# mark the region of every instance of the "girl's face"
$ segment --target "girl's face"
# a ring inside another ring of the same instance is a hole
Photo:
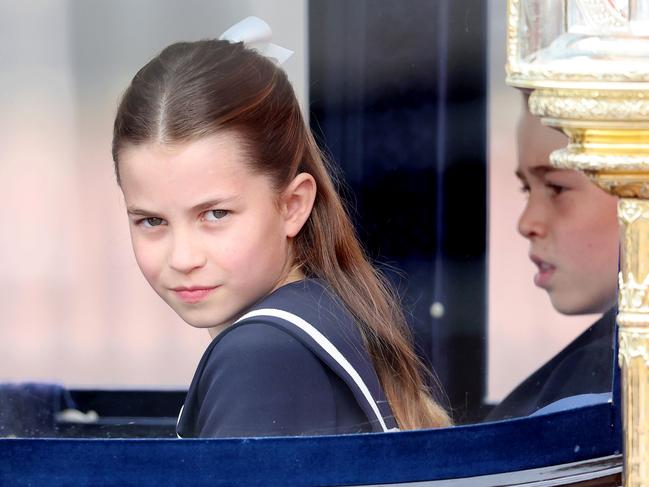
[[[567,314],[579,314],[603,312],[615,305],[618,264],[618,251],[619,233],[616,212],[617,199],[597,187],[580,171],[554,169],[548,161],[551,151],[566,146],[567,139],[562,133],[544,126],[533,116],[527,114],[520,120],[518,138],[519,163],[517,174],[529,196],[518,225],[519,232],[530,241],[530,257],[538,269],[534,279],[535,284],[547,291],[554,307],[560,312]]]
[[[121,153],[119,165],[121,184],[128,212],[132,242],[137,262],[146,279],[158,294],[187,322],[195,327],[210,328],[213,336],[230,324],[250,306],[283,284],[302,277],[298,271],[291,271],[290,242],[309,215],[296,222],[295,195],[278,195],[267,176],[253,173],[245,163],[246,157],[239,138],[232,133],[221,133],[191,142],[170,146],[154,143],[129,147]]]

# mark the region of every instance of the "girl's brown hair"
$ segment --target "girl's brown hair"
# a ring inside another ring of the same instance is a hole
[[[401,429],[445,426],[451,424],[448,415],[431,397],[424,380],[425,370],[413,350],[408,329],[396,298],[387,282],[368,261],[329,174],[325,161],[302,117],[297,100],[285,73],[270,61],[239,43],[232,44],[227,41],[206,40],[190,43],[177,43],[166,48],[136,74],[121,101],[115,120],[112,152],[118,181],[120,151],[130,146],[146,143],[176,144],[191,141],[226,130],[240,134],[251,165],[257,171],[269,176],[280,192],[300,172],[310,173],[317,183],[317,193],[312,213],[300,233],[293,239],[292,250],[295,262],[307,276],[321,278],[329,284],[356,318],[384,390]]]

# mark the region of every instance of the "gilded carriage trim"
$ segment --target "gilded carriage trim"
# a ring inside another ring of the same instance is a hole
[[[649,382],[647,378],[649,367],[649,328],[646,314],[644,323],[637,322],[636,326],[629,323],[623,323],[625,313],[621,313],[618,319],[620,323],[619,336],[619,348],[618,359],[623,371],[623,377],[622,384],[624,397],[623,408],[624,419],[625,485],[634,487],[647,485],[644,481],[649,476],[649,466],[647,462],[649,455],[649,431],[647,423],[647,413],[649,393]]]
[[[649,75],[643,71],[588,72],[588,70],[569,72],[564,72],[557,69],[539,68],[529,64],[517,63],[517,70],[507,77],[507,82],[514,86],[522,88],[580,88],[587,87],[593,89],[601,89],[611,83],[624,83],[630,89],[642,89],[642,83],[649,83]]]
[[[649,122],[649,93],[641,90],[593,90],[581,89],[577,90],[573,89],[539,89],[533,92],[530,97],[530,110],[533,114],[546,117],[583,120],[620,121],[628,122],[632,121]]]
[[[648,175],[633,173],[642,171],[649,163],[649,156],[640,155],[612,154],[600,155],[577,150],[573,147],[571,148],[561,149],[554,151],[551,155],[550,160],[553,165],[560,168],[564,168],[575,169],[583,171],[597,171],[603,168],[607,168],[611,171],[618,171],[615,177],[627,178],[630,177],[640,177],[649,180]],[[647,135],[649,138],[649,130]]]
[[[601,188],[606,191],[619,197],[630,198],[649,198],[649,182],[645,181],[620,182],[615,180],[608,180],[599,174],[591,176],[591,179]]]
[[[623,419],[625,462],[625,485],[633,487],[645,485],[649,477],[649,418],[645,415],[649,408],[649,261],[647,254],[649,250],[649,201],[646,197],[646,180],[637,187],[645,187],[644,191],[638,191],[634,198],[621,198],[618,203],[618,218],[621,230],[621,270],[619,274],[619,294],[618,298],[619,312],[617,319],[619,326],[619,343],[618,358],[622,373]],[[618,175],[614,172],[607,172],[608,181],[613,183]],[[643,173],[637,173],[638,180],[643,180]]]
[[[641,218],[649,220],[649,209],[643,207],[638,201],[631,199],[621,199],[618,204],[618,219],[621,225],[626,225],[634,223]]]
[[[633,311],[639,318],[648,319],[649,315],[643,315],[640,313],[649,313],[649,275],[645,276],[642,282],[638,282],[635,278],[632,272],[628,272],[625,279],[622,272],[619,275],[619,308],[620,312],[628,310]]]
[[[617,18],[606,0],[581,0],[577,3],[581,14],[586,16],[591,29],[580,33],[601,41],[599,51],[575,50],[579,62],[567,62],[556,54],[560,51],[544,50],[546,43],[535,45],[534,52],[524,52],[536,33],[534,26],[545,19],[522,19],[522,1],[508,0],[508,52],[507,82],[514,86],[533,90],[529,98],[530,110],[547,124],[564,131],[569,138],[569,146],[551,154],[551,161],[554,166],[584,171],[599,187],[621,198],[618,207],[618,215],[621,228],[621,271],[619,277],[619,358],[622,369],[622,385],[625,462],[625,486],[632,487],[649,485],[649,360],[649,64],[646,60],[649,52],[649,39],[635,36],[630,29],[631,10],[626,18]],[[562,32],[557,36],[575,34],[566,22]],[[563,2],[564,23],[567,4]],[[626,30],[618,37],[621,26]]]
[[[518,25],[520,21],[520,0],[509,0],[507,4],[507,41],[506,45],[507,51],[507,64],[506,69],[508,79],[517,75],[518,66],[517,66],[520,53],[520,46],[518,36]]]
[[[546,124],[562,129],[569,138],[568,147],[552,152],[550,160],[557,167],[585,171],[599,186],[617,196],[631,198],[649,198],[649,175],[646,171],[649,167],[649,91],[618,89],[617,85],[608,90],[578,89],[538,89],[531,94],[529,101],[530,111],[541,118]]]
[[[619,327],[625,326],[644,327],[648,327],[647,322],[647,313],[621,312],[617,316],[617,323],[621,326]]]
[[[634,327],[633,325],[620,330],[619,337],[619,350],[618,357],[621,366],[630,367],[635,358],[641,359],[644,367],[649,367],[649,328],[645,326]]]

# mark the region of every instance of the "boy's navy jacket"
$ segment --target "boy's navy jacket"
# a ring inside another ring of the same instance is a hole
[[[602,318],[592,325],[558,354],[519,385],[497,406],[489,414],[486,419],[490,421],[529,415],[554,402],[568,397],[587,394],[610,393],[612,389],[614,362],[614,336],[616,309],[614,308],[605,313]]]
[[[177,424],[177,433],[180,438],[335,434],[388,431],[395,428],[396,424],[359,330],[348,310],[323,282],[315,279],[307,279],[285,285],[257,303],[243,316],[211,342],[198,365]]]

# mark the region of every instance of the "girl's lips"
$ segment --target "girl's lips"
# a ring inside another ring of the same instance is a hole
[[[217,286],[213,287],[206,287],[184,288],[176,288],[171,290],[182,300],[187,303],[197,303],[201,301],[209,295]]]

